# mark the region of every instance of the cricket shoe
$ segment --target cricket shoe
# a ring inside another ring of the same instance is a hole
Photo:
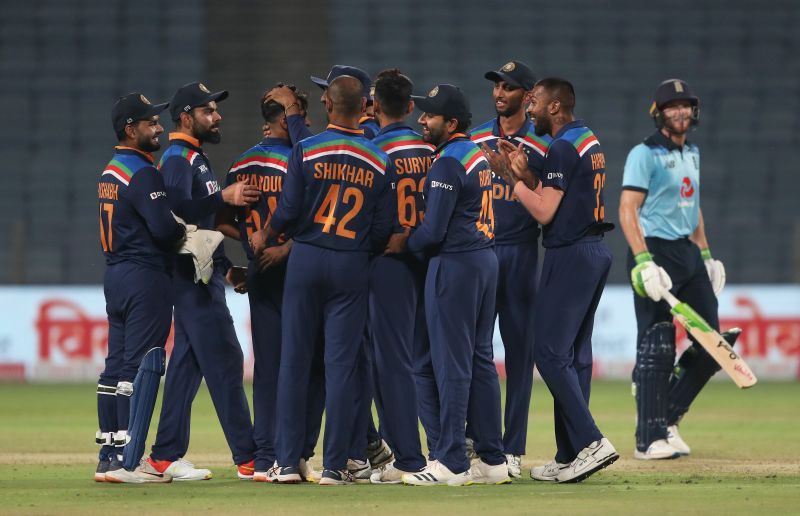
[[[387,443],[382,439],[380,439],[367,444],[367,452],[368,460],[372,469],[376,469],[389,463],[394,460],[394,455]]]
[[[347,470],[353,478],[356,483],[370,483],[370,480],[372,472],[372,468],[370,462],[356,459],[348,459],[347,464]]]
[[[422,471],[417,473],[404,473],[401,478],[404,484],[410,485],[425,486],[443,485],[454,486],[463,486],[473,484],[471,469],[461,473],[454,473],[446,466],[437,460]]]
[[[237,475],[239,479],[244,480],[253,480],[254,474],[254,460],[241,464],[237,464]]]
[[[511,483],[513,479],[509,477],[507,464],[490,465],[481,460],[477,460],[471,465],[470,472],[473,484],[493,484],[498,485]]]
[[[324,469],[321,475],[319,482],[319,486],[348,485],[353,484],[357,481],[347,469],[343,470],[336,470]]]
[[[94,480],[97,482],[106,482],[106,474],[109,469],[111,463],[111,459],[107,458],[102,458],[98,462],[94,476]]]
[[[679,433],[677,425],[672,425],[667,427],[667,442],[675,448],[679,452],[681,456],[687,456],[691,454],[691,450],[687,443],[683,440]]]
[[[308,459],[303,459],[301,458],[299,462],[299,468],[301,477],[307,482],[318,483],[321,478],[321,473],[313,468]]]
[[[272,466],[265,471],[254,471],[253,478],[253,482],[277,483],[277,475],[279,468],[276,461]]]
[[[372,474],[369,481],[373,484],[397,484],[402,483],[402,478],[404,474],[409,474],[414,473],[401,470],[395,467],[394,462],[388,464],[372,471]]]
[[[201,469],[195,468],[193,464],[182,457],[175,461],[161,460],[156,460],[149,456],[146,461],[153,469],[159,472],[168,474],[172,477],[174,481],[188,481],[207,480],[212,478],[212,472],[207,469]]]
[[[532,467],[530,473],[531,478],[535,480],[542,481],[557,482],[557,477],[561,471],[569,467],[570,464],[559,463],[554,460],[542,466]]]
[[[665,439],[658,439],[660,440],[653,441],[644,452],[635,449],[634,454],[634,458],[640,460],[663,460],[674,459],[680,456],[680,452]]]
[[[133,471],[129,471],[123,468],[121,461],[113,459],[112,460],[105,478],[106,482],[117,483],[170,483],[173,478],[169,475],[155,470],[146,460],[142,459],[138,467]]]
[[[603,438],[593,442],[581,451],[568,467],[562,470],[556,478],[558,483],[573,483],[580,482],[594,473],[610,465],[618,459],[619,455],[613,446],[607,438]]]
[[[517,479],[521,478],[521,456],[518,455],[506,454],[508,476]]]
[[[302,478],[300,472],[300,468],[292,466],[284,466],[278,468],[276,474],[276,482],[284,484],[298,484],[302,482]]]

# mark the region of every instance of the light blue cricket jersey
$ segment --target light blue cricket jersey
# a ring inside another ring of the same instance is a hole
[[[623,188],[647,193],[639,214],[641,224],[645,237],[656,237],[671,240],[687,237],[692,234],[698,225],[700,188],[699,183],[699,148],[688,142],[681,148],[658,131],[630,151],[625,164],[623,178]]]

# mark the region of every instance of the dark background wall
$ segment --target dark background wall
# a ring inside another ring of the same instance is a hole
[[[458,84],[470,95],[475,124],[492,117],[491,85],[482,74],[515,58],[529,63],[539,76],[558,75],[573,80],[578,94],[577,114],[588,121],[606,150],[608,178],[606,192],[607,217],[615,221],[623,163],[629,149],[654,130],[646,112],[656,85],[666,77],[686,79],[702,100],[701,126],[690,136],[702,149],[702,203],[713,253],[725,261],[730,283],[800,281],[800,178],[792,154],[800,139],[797,111],[800,97],[800,4],[791,0],[706,2],[676,0],[662,6],[630,1],[571,0],[554,4],[513,0],[498,4],[469,0],[387,2],[346,0],[314,0],[309,2],[201,1],[10,0],[0,3],[0,94],[5,122],[0,127],[4,193],[0,211],[0,283],[99,283],[104,269],[97,239],[95,180],[115,145],[108,114],[116,96],[138,89],[152,99],[165,100],[183,83],[200,79],[214,89],[229,89],[232,95],[222,105],[223,143],[206,148],[220,179],[233,159],[260,138],[259,98],[266,88],[278,81],[293,82],[310,93],[316,130],[325,124],[317,102],[319,91],[308,79],[309,74],[324,75],[334,63],[359,65],[372,74],[395,65],[411,76],[421,94],[440,81]],[[608,237],[616,259],[610,280],[623,283],[625,244],[620,230]],[[235,243],[226,246],[234,260],[242,259]]]

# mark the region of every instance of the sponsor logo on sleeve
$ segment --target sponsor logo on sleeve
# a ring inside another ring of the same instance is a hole
[[[156,200],[160,197],[166,197],[166,192],[162,191],[154,191],[156,192],[151,192],[149,195],[152,200]]]
[[[547,174],[547,178],[548,180],[557,179],[563,179],[564,175],[563,173],[559,172],[548,172]]]
[[[432,181],[430,185],[431,188],[439,188],[451,191],[453,190],[453,186],[449,184],[437,181]]]

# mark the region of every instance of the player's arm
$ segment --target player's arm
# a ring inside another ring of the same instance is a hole
[[[431,249],[441,244],[445,237],[462,185],[463,168],[457,160],[448,157],[439,159],[429,170],[426,180],[428,184],[425,217],[423,221],[410,236],[407,243],[407,247],[410,252],[423,252]]]
[[[281,194],[277,207],[270,220],[269,224],[264,228],[266,232],[265,240],[270,240],[285,232],[289,225],[300,217],[303,204],[304,192],[303,166],[302,162],[303,152],[302,145],[298,144],[293,149],[290,155],[287,172],[283,184]]]
[[[391,235],[404,233],[403,228],[399,224],[397,212],[397,206],[395,190],[392,189],[390,179],[395,175],[393,170],[394,165],[390,162],[387,168],[385,180],[381,189],[378,195],[370,231],[370,243],[371,247],[375,252],[379,252],[383,251]]]
[[[302,113],[300,104],[295,92],[286,86],[282,86],[273,89],[268,95],[266,100],[273,100],[284,106],[290,141],[294,145],[313,134],[306,125],[306,120]]]
[[[194,173],[191,165],[187,160],[179,156],[175,156],[168,159],[162,164],[160,170],[163,176],[170,207],[173,212],[187,222],[194,223],[206,216],[214,213],[224,205],[221,192],[217,192],[201,199],[192,199],[192,184]]]
[[[690,236],[690,239],[701,249],[701,256],[704,262],[714,293],[717,294],[723,289],[726,282],[726,274],[724,266],[722,262],[713,258],[711,254],[706,236],[702,211],[699,208],[698,219],[698,225]]]
[[[314,135],[306,125],[305,117],[300,114],[287,115],[286,119],[291,143],[294,145],[306,138]]]
[[[239,227],[236,220],[237,214],[237,209],[227,205],[217,211],[215,222],[216,229],[228,237],[236,240],[240,239]],[[235,175],[229,172],[226,176],[226,187],[229,186],[235,182]]]
[[[511,152],[509,142],[498,143],[504,152],[508,152],[508,157],[514,177],[508,177],[509,183],[520,202],[533,217],[542,225],[547,225],[552,221],[567,189],[569,180],[568,173],[573,170],[577,162],[578,156],[573,146],[567,142],[557,140],[550,148],[543,166],[542,180],[535,190],[531,190],[520,178],[526,178],[532,175],[528,165],[527,157],[521,144]]]
[[[704,218],[701,209],[698,209],[698,222],[697,226],[693,232],[690,236],[690,240],[694,242],[701,250],[707,250],[709,247],[706,235],[704,224]]]
[[[157,242],[165,247],[171,248],[182,241],[186,233],[186,228],[175,220],[171,213],[163,178],[154,168],[148,168],[140,171],[133,175],[125,195],[132,204],[134,208],[143,218],[149,232]]]

